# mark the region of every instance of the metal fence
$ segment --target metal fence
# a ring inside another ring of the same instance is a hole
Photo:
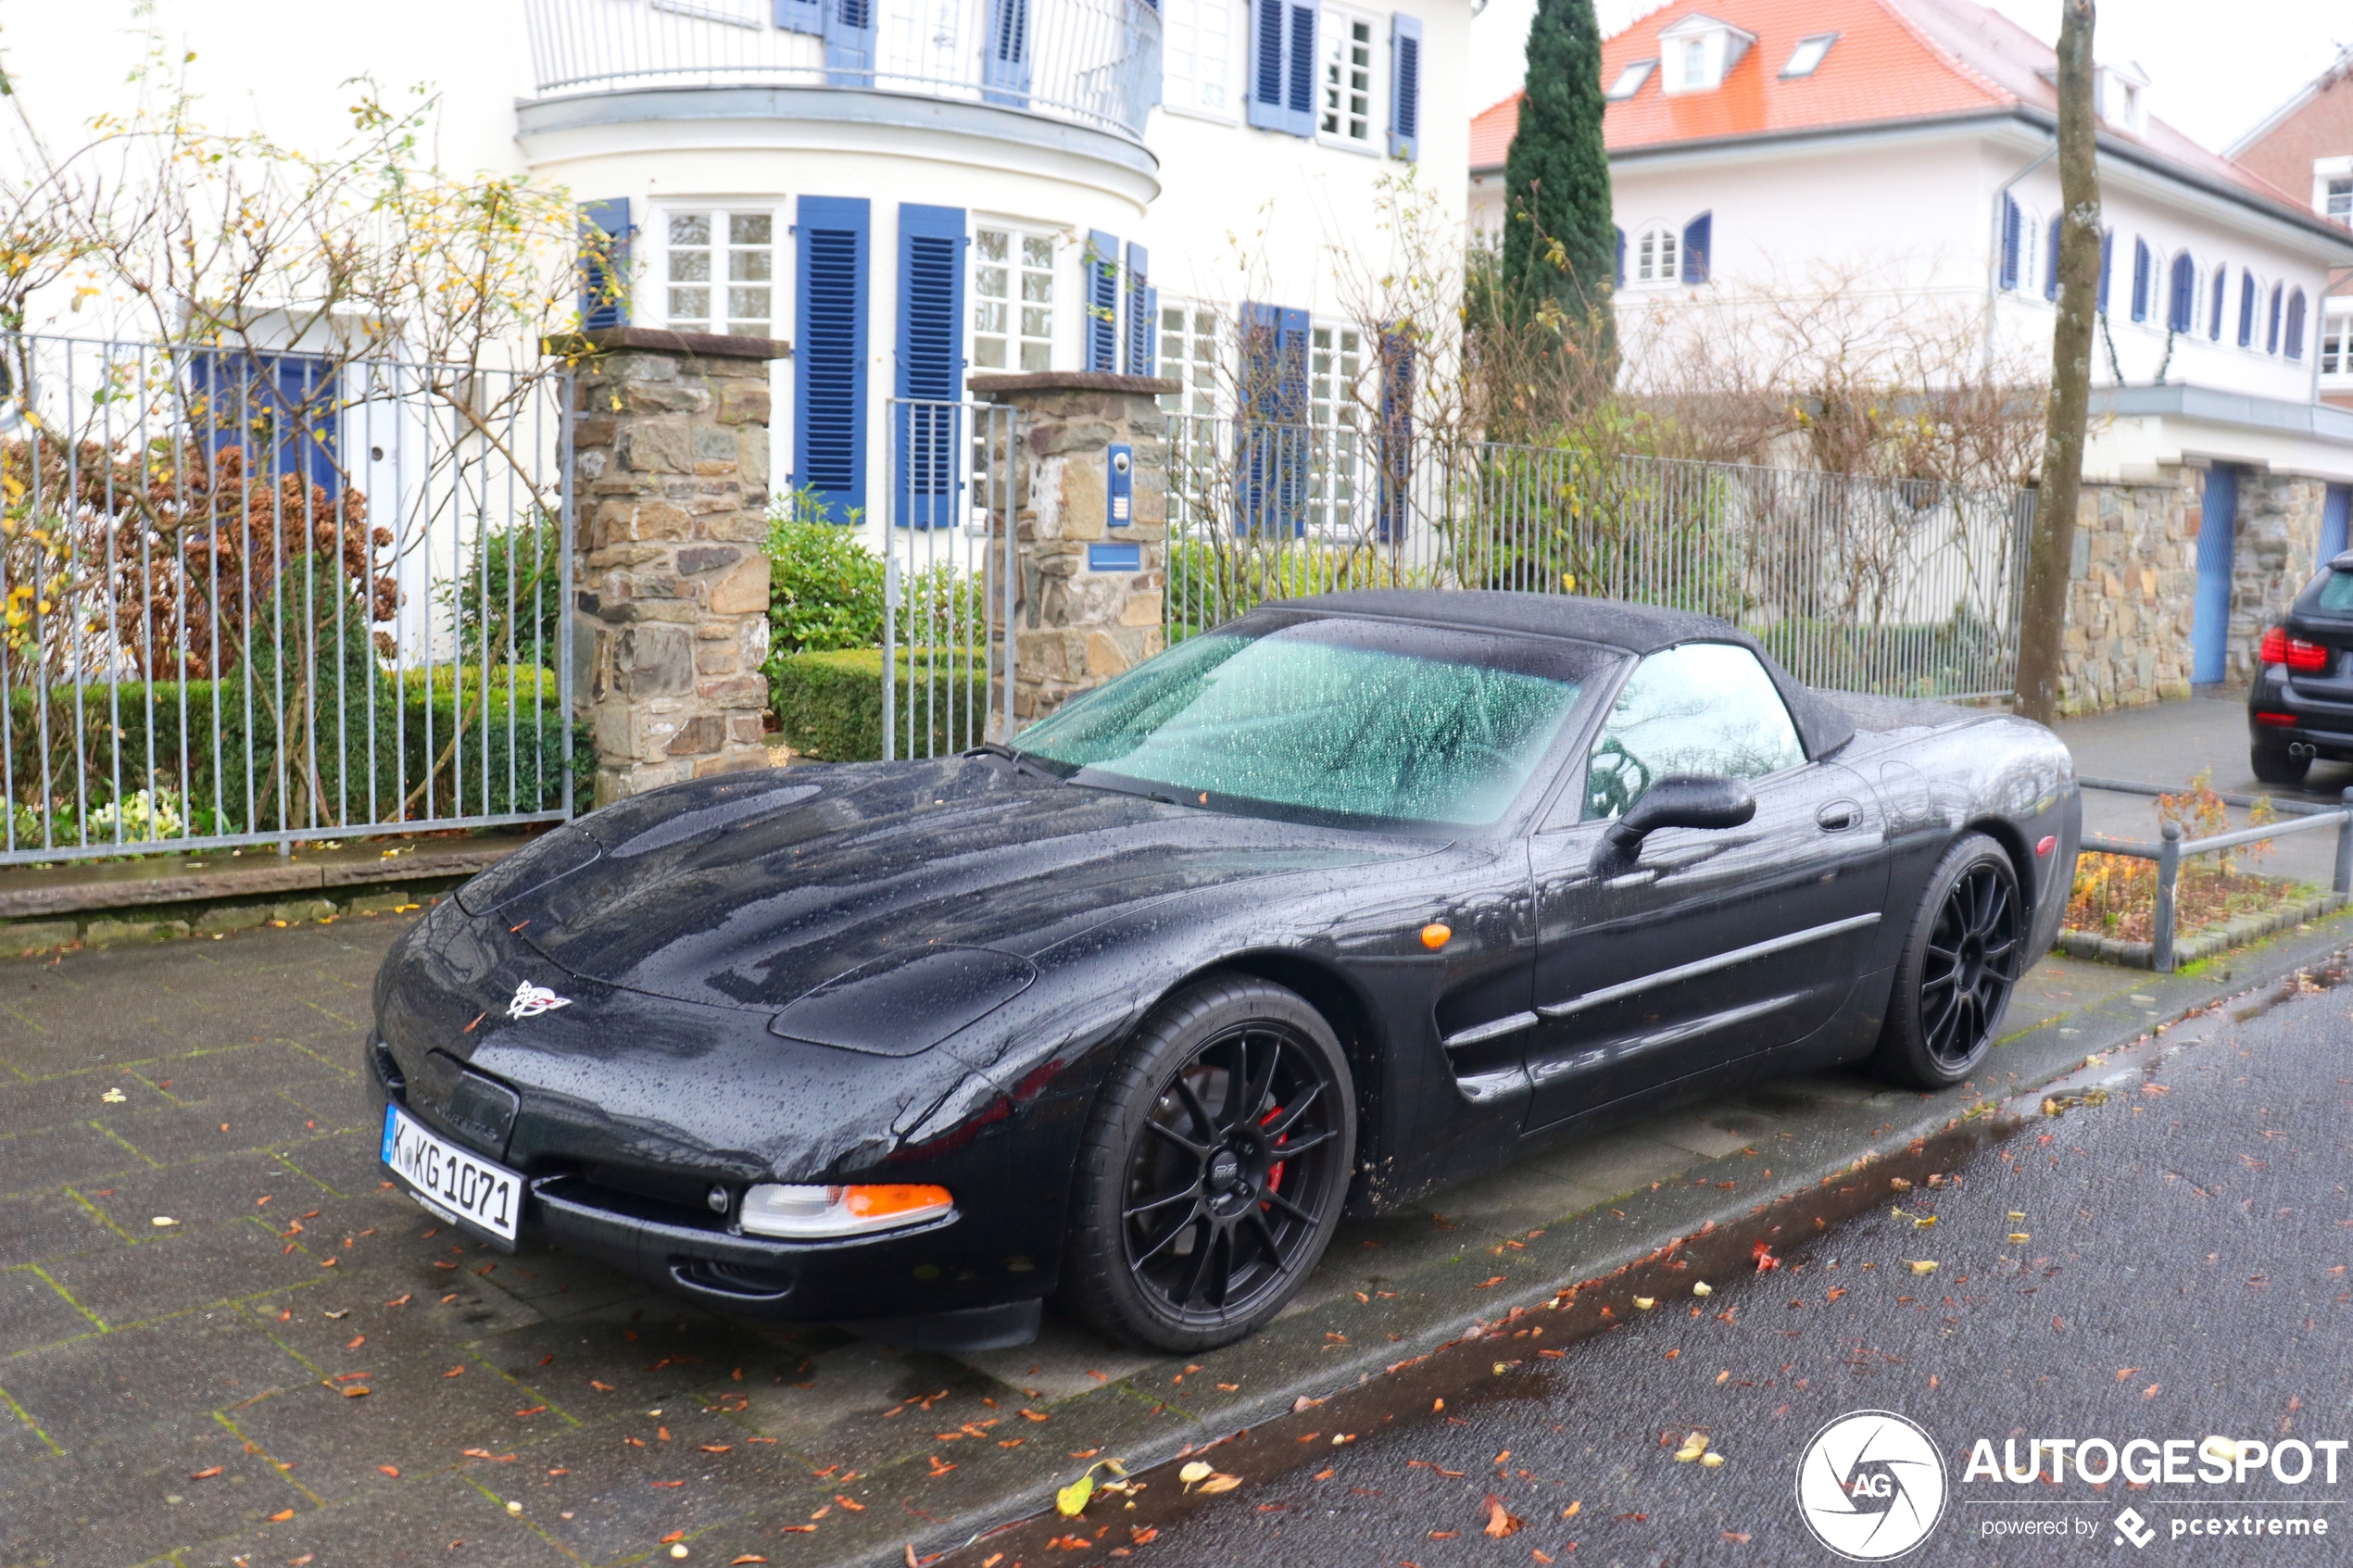
[[[1171,525],[1166,633],[1171,641],[1214,626],[1270,599],[1369,586],[1494,588],[1622,598],[1716,615],[1748,630],[1807,684],[1844,690],[1924,696],[1992,696],[2013,690],[2032,493],[1636,457],[1598,459],[1554,449],[1482,443],[1457,463],[1438,463],[1374,422],[1258,426],[1209,416],[1171,415]]]
[[[571,509],[565,481],[570,377],[293,352],[17,336],[0,338],[0,864],[94,857],[560,819],[572,814],[574,726],[569,718]]]
[[[879,5],[876,0],[528,0],[526,12],[537,91],[546,94],[688,85],[771,85],[875,89],[1014,108],[1138,138],[1158,95],[1161,19],[1151,0],[935,0],[921,6]]]
[[[884,759],[950,756],[989,741],[1008,741],[1016,670],[1013,616],[1021,588],[1011,523],[1015,512],[1013,453],[1016,410],[1005,405],[893,399],[887,405],[890,436],[890,492],[883,541],[886,574],[883,677]]]

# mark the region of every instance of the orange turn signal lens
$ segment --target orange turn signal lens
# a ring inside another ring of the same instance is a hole
[[[843,1203],[849,1214],[867,1221],[911,1216],[925,1210],[945,1211],[951,1204],[950,1195],[944,1186],[919,1185],[851,1185],[844,1189]]]
[[[1442,923],[1432,922],[1424,926],[1420,933],[1420,939],[1426,947],[1434,951],[1441,948],[1448,943],[1453,934],[1450,927]]]

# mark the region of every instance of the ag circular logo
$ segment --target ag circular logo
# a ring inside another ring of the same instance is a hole
[[[1886,1411],[1864,1411],[1835,1418],[1817,1433],[1800,1457],[1795,1491],[1802,1517],[1815,1537],[1834,1553],[1854,1561],[1879,1562],[1903,1556],[1926,1539],[1941,1519],[1948,1491],[1943,1457],[1923,1429],[1906,1418]]]

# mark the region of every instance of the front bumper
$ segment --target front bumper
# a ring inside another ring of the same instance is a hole
[[[743,1234],[724,1217],[598,1184],[577,1173],[527,1174],[518,1225],[521,1244],[548,1243],[711,1308],[736,1315],[806,1323],[916,1318],[1036,1301],[1054,1287],[1050,1261],[1003,1251],[1001,1227],[975,1223],[961,1207],[941,1218],[899,1230],[832,1241],[783,1241]],[[444,1136],[497,1160],[503,1154],[395,1093],[376,1073],[370,1073],[377,1119],[392,1101]],[[468,1224],[468,1233],[506,1246]]]

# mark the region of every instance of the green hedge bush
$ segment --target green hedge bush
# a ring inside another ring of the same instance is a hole
[[[876,760],[883,755],[883,656],[879,647],[778,654],[767,662],[772,704],[786,744],[803,755],[827,761]],[[978,743],[989,684],[983,658],[942,658],[936,671],[931,661],[902,650],[898,660],[897,730],[904,753],[912,711],[918,752],[927,720],[933,754],[949,754]]]

